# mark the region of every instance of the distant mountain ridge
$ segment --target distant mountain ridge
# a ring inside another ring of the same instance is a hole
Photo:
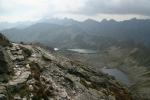
[[[35,23],[33,22],[0,22],[0,30],[4,30],[13,28],[17,28],[22,29],[27,27]]]
[[[1,31],[3,33],[11,40],[15,41],[32,42],[38,42],[42,43],[46,45],[58,47],[82,47],[82,46],[86,48],[90,47],[94,47],[99,48],[100,46],[99,44],[97,47],[97,43],[105,41],[105,42],[109,42],[105,44],[111,44],[114,42],[131,41],[137,43],[143,43],[147,45],[150,45],[150,39],[149,41],[150,33],[150,20],[148,19],[135,19],[134,17],[134,19],[123,21],[118,22],[114,20],[107,20],[105,19],[100,22],[90,19],[86,20],[82,22],[79,22],[72,19],[66,19],[60,20],[60,19],[40,21],[40,22],[23,29],[9,29]],[[101,43],[104,44],[106,43]]]

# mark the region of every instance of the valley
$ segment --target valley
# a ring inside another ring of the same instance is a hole
[[[98,50],[100,51],[95,54],[88,53],[80,53],[64,52],[60,50],[61,51],[56,52],[56,53],[66,56],[66,57],[71,58],[78,62],[81,62],[87,65],[91,66],[92,69],[99,70],[113,76],[120,81],[121,81],[121,83],[129,87],[136,99],[137,100],[141,100],[149,98],[150,89],[149,78],[149,67],[144,65],[140,64],[142,62],[138,62],[134,57],[133,59],[132,55],[137,52],[139,48],[128,48],[114,47],[115,46],[102,50]],[[122,77],[122,73],[124,74]],[[121,71],[121,75],[120,73]],[[120,78],[119,76],[120,74]]]

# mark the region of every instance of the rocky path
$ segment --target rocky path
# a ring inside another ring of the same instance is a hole
[[[73,61],[67,58],[55,56],[51,54],[47,51],[46,50],[36,46],[30,45],[13,44],[11,47],[6,47],[6,50],[10,58],[13,63],[12,68],[13,72],[8,81],[4,84],[0,83],[0,100],[132,100],[127,90],[114,79],[111,77],[100,72],[95,71],[84,65]]]

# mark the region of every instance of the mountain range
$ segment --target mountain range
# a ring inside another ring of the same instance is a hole
[[[90,19],[88,19],[82,22],[77,21],[72,19],[61,19],[41,20],[38,22],[32,25],[28,25],[28,27],[22,28],[17,28],[19,27],[4,30],[0,31],[5,35],[11,40],[15,42],[38,42],[48,46],[54,47],[65,48],[93,48],[102,48],[106,46],[113,45],[117,45],[125,43],[125,45],[137,44],[141,43],[149,46],[150,42],[149,38],[150,36],[150,20],[148,19],[138,19],[134,18],[132,19],[123,21],[107,20],[105,19],[100,22]]]

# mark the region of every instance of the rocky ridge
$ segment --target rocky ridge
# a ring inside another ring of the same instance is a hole
[[[0,75],[5,76],[6,76],[6,79],[2,80],[0,80],[0,100],[132,100],[132,99],[128,90],[112,77],[104,74],[100,72],[93,70],[89,67],[77,62],[71,60],[67,58],[58,56],[52,54],[46,50],[38,46],[30,45],[24,45],[20,44],[12,43],[11,47],[10,45],[2,46],[0,52],[2,57],[1,57],[0,61],[6,62],[4,64],[0,62],[0,71],[5,71],[1,73],[0,74]]]

